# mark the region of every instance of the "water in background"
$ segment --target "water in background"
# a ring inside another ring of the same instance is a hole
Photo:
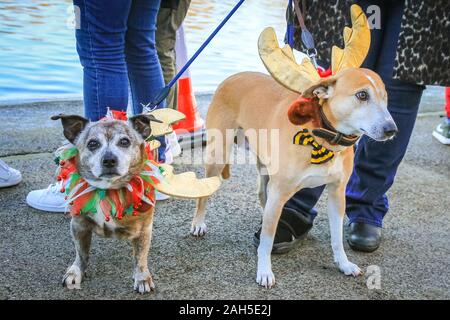
[[[52,0],[0,0],[0,100],[15,100],[75,96],[80,97],[82,93],[82,73],[75,47],[74,30],[68,27],[72,10],[71,0]],[[257,55],[257,39],[262,29],[267,26],[273,26],[277,31],[278,36],[282,38],[285,28],[285,9],[287,0],[247,0],[193,64],[191,70],[195,91],[214,90],[221,81],[231,74],[244,70],[261,71],[265,70]],[[237,2],[237,0],[193,0],[185,24],[185,29],[189,54],[191,56]]]

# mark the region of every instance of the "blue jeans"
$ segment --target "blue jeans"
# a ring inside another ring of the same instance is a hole
[[[73,0],[74,5],[78,6],[80,10],[80,28],[76,30],[77,51],[84,71],[83,86],[85,116],[92,121],[96,121],[104,117],[108,108],[125,111],[128,105],[129,87],[131,90],[133,113],[138,114],[142,112],[142,105],[151,102],[156,95],[164,86],[164,82],[155,44],[155,36],[157,16],[161,0]],[[159,149],[165,151],[165,143]],[[161,151],[160,157],[164,155]]]
[[[378,73],[384,81],[388,95],[388,109],[397,125],[399,131],[395,138],[386,142],[377,142],[365,136],[361,138],[356,148],[354,169],[346,189],[346,213],[349,219],[349,223],[362,222],[381,227],[383,219],[389,208],[388,200],[386,193],[392,185],[399,165],[405,154],[415,122],[424,86],[406,83],[392,78],[404,1],[358,1],[364,10],[368,5],[375,4],[381,8],[381,29],[371,31],[371,49],[362,67],[371,69]],[[300,190],[284,205],[287,207],[314,216],[318,215],[314,208],[325,186],[314,188],[308,188]]]

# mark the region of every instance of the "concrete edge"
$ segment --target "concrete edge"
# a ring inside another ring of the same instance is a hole
[[[82,103],[82,96],[70,95],[71,96],[66,96],[47,98],[26,99],[0,100],[0,108],[6,108],[10,109],[17,108],[27,108],[25,107],[35,108],[45,104],[46,105],[50,104],[54,105],[58,103]],[[438,89],[438,87],[430,86],[426,88],[432,89],[423,95],[420,109],[419,110],[419,115],[423,116],[430,115],[440,115],[444,113],[443,108],[444,103],[443,90]],[[195,97],[198,99],[205,99],[212,96],[215,91],[213,90],[207,90],[195,93]]]
[[[65,103],[70,102],[74,102],[81,103],[83,99],[81,95],[69,95],[65,96],[61,96],[48,98],[43,98],[17,99],[12,99],[0,100],[0,107],[13,107],[20,106],[22,107],[28,105],[45,104],[63,102]],[[211,90],[207,91],[202,91],[194,94],[197,97],[201,97],[210,96],[214,94],[215,90]]]

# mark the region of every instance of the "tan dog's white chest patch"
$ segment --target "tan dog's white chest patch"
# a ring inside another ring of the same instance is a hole
[[[299,178],[298,184],[302,186],[302,188],[312,188],[327,184],[341,179],[343,172],[343,157],[337,154],[331,161],[325,164],[317,165],[313,165],[309,166]]]
[[[340,178],[342,174],[343,168],[343,162],[344,158],[338,154],[335,154],[335,158],[332,160],[332,164],[328,169],[328,173],[330,177],[335,178]]]

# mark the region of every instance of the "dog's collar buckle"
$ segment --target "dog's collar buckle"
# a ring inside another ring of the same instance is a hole
[[[330,142],[333,144],[340,144],[338,143],[342,140],[343,134],[339,132],[338,131],[336,135]]]
[[[360,136],[355,136],[345,135],[337,131],[334,131],[323,128],[319,128],[317,129],[313,129],[312,132],[314,136],[321,138],[325,140],[332,145],[338,145],[342,146],[347,147],[354,145],[358,140]]]

